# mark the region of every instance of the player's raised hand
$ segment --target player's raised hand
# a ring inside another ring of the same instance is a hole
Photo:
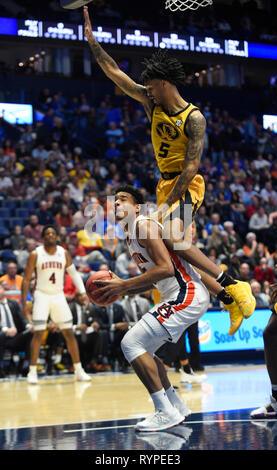
[[[87,37],[89,43],[90,42],[94,40],[92,29],[92,28],[87,6],[84,6],[83,8],[85,24],[84,27],[85,36]]]

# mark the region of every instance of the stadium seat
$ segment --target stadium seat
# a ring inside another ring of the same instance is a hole
[[[30,210],[26,208],[19,208],[15,210],[15,216],[19,218],[28,218],[30,213]]]
[[[6,219],[10,219],[8,218],[12,217],[12,211],[10,209],[6,208],[0,208],[0,218]]]
[[[4,210],[4,208],[9,209],[17,209],[15,208],[20,207],[20,201],[14,200],[2,200],[1,206]]]

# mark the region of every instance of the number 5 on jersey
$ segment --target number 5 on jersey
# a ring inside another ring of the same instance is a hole
[[[166,158],[167,157],[170,146],[170,145],[164,142],[162,142],[160,146],[158,156],[162,158]]]

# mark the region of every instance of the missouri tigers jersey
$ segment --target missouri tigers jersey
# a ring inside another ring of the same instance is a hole
[[[153,146],[159,169],[161,173],[168,172],[179,172],[183,171],[185,163],[185,157],[188,140],[188,137],[186,133],[186,124],[188,117],[193,111],[199,109],[192,104],[188,104],[184,109],[173,115],[168,115],[161,106],[155,106],[152,113],[151,133]]]
[[[65,251],[63,247],[57,245],[56,253],[52,255],[46,252],[44,246],[40,246],[36,248],[37,255],[36,270],[36,289],[44,293],[49,294],[57,294],[63,292],[66,261]]]

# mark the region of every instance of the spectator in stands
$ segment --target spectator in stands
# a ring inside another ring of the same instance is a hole
[[[13,251],[17,252],[24,249],[26,245],[26,239],[24,235],[22,233],[22,229],[21,225],[16,225],[13,230],[13,233],[10,238],[10,246]]]
[[[267,293],[262,292],[262,288],[261,283],[255,280],[252,280],[250,283],[252,291],[253,294],[256,300],[256,306],[259,307],[269,307],[269,295],[265,294]]]
[[[76,176],[72,176],[70,181],[67,186],[69,188],[69,192],[70,198],[74,200],[77,204],[81,203],[83,200],[83,189],[79,186],[78,181],[78,176],[74,175]]]
[[[44,195],[44,190],[42,184],[41,178],[38,176],[34,176],[33,179],[32,184],[29,185],[27,189],[26,195],[26,199],[31,200],[40,200]]]
[[[0,170],[0,191],[5,194],[9,188],[11,188],[13,185],[12,179],[10,177],[7,171],[4,167],[1,167]]]
[[[47,160],[47,159],[49,155],[49,151],[46,150],[43,142],[38,142],[36,147],[32,150],[32,158],[37,159],[43,160]]]
[[[211,235],[213,226],[218,226],[220,232],[224,230],[224,228],[220,221],[220,215],[217,213],[212,213],[210,222],[208,222],[205,228],[208,235]]]
[[[100,325],[98,319],[95,315],[95,310],[92,305],[86,302],[82,301],[81,296],[77,293],[74,300],[70,305],[73,318],[73,329],[77,340],[80,353],[80,358],[83,368],[88,371],[92,371],[96,372],[102,370],[108,370],[108,366],[104,367],[101,363],[103,358],[103,343],[104,335],[108,334],[100,329]]]
[[[0,283],[6,291],[17,290],[21,290],[21,289],[23,278],[22,276],[17,274],[17,268],[18,270],[17,264],[11,261],[7,263],[6,270],[6,274],[0,277]]]
[[[49,210],[49,206],[46,200],[42,200],[39,204],[39,208],[37,213],[39,220],[39,224],[43,226],[47,225],[52,224],[54,219],[52,211]]]
[[[62,227],[67,227],[69,228],[73,226],[73,219],[72,212],[68,207],[66,204],[62,204],[61,209],[56,215],[55,218],[56,226],[59,227],[64,226]]]
[[[252,231],[256,233],[257,237],[258,240],[263,241],[264,236],[263,236],[265,231],[268,227],[268,217],[263,206],[259,205],[257,212],[252,215],[249,221],[249,229]]]
[[[22,372],[25,377],[28,371],[30,355],[30,345],[33,333],[32,327],[22,316],[19,305],[16,301],[6,298],[4,286],[0,284],[0,378],[4,378],[6,374],[5,373],[3,360],[5,351],[7,349],[11,351],[12,353],[21,351],[25,353],[25,360],[22,368]]]
[[[29,217],[29,222],[24,228],[23,233],[26,238],[32,238],[37,241],[35,242],[41,243],[43,242],[42,237],[42,232],[43,226],[39,223],[39,219],[37,214],[33,212],[32,212]]]
[[[28,256],[29,258],[30,253],[36,249],[37,243],[34,239],[30,238],[26,239],[25,238],[26,244],[26,248],[17,252],[17,263],[19,268],[23,271],[24,271],[27,264]]]
[[[249,264],[245,262],[243,262],[239,267],[239,279],[242,281],[246,282],[250,282],[251,278],[251,272]]]
[[[134,295],[124,296],[120,303],[124,310],[128,323],[131,327],[140,320],[142,316],[150,310],[151,306],[149,300],[142,296],[138,294]]]
[[[253,274],[256,280],[262,284],[264,281],[268,281],[271,284],[273,284],[275,278],[273,269],[269,267],[267,263],[267,259],[264,257],[260,259],[259,267],[257,265],[254,269]]]
[[[6,192],[7,197],[12,200],[15,200],[20,201],[26,199],[26,188],[24,184],[22,184],[22,182],[19,176],[18,176],[14,178],[13,179],[13,186],[9,187]]]
[[[106,338],[109,344],[104,344],[104,351],[107,351],[109,362],[111,364],[115,367],[115,361],[117,360],[121,369],[126,370],[127,364],[121,349],[120,344],[126,332],[128,331],[129,325],[126,319],[126,315],[123,308],[118,301],[107,307],[102,307],[94,306],[94,313],[98,320],[101,329],[107,332]]]

